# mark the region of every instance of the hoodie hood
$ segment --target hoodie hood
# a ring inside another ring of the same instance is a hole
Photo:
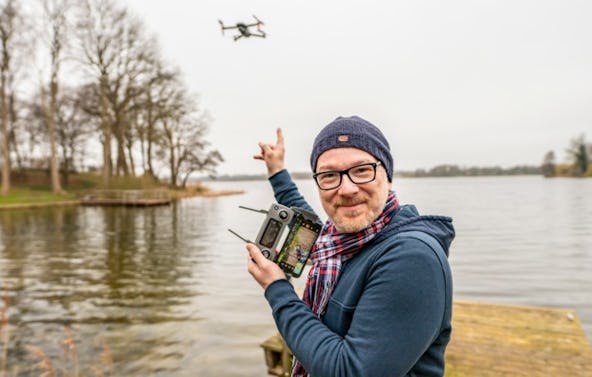
[[[419,213],[414,205],[401,205],[397,211],[393,216],[389,225],[378,234],[377,239],[393,236],[395,234],[408,231],[422,231],[434,237],[440,244],[448,257],[449,248],[455,236],[455,231],[452,222],[452,218],[446,216],[430,215],[419,215]]]

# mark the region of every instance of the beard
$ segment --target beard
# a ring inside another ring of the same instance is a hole
[[[375,210],[367,206],[365,211],[357,209],[350,210],[346,210],[336,214],[332,220],[337,229],[340,233],[354,233],[362,230],[369,226],[377,219],[383,209]],[[355,202],[357,201],[349,201],[345,202],[341,202],[337,205],[354,205],[363,203],[363,201]]]

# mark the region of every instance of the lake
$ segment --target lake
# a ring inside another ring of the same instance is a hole
[[[103,359],[106,351],[112,355],[114,376],[266,376],[266,369],[260,343],[276,331],[262,291],[246,271],[246,251],[243,243],[227,231],[229,227],[248,238],[254,238],[265,215],[239,209],[240,205],[266,210],[273,200],[271,189],[265,181],[207,183],[214,190],[243,189],[245,194],[212,198],[189,198],[167,206],[147,208],[103,207],[61,207],[0,211],[0,282],[8,294],[10,307],[7,313],[9,325],[8,371],[18,368],[18,376],[37,376],[41,374],[33,365],[38,362],[27,349],[27,345],[37,346],[59,367],[74,371],[76,356],[84,374],[91,375],[90,368],[107,368],[110,364]],[[457,299],[575,309],[590,341],[592,333],[592,179],[546,179],[536,176],[491,177],[396,179],[394,185],[401,203],[414,203],[423,214],[444,214],[453,217],[457,235],[450,252]],[[317,211],[324,216],[312,181],[298,181],[302,192]],[[65,353],[62,343],[71,337],[76,347]],[[301,289],[305,281],[304,275],[293,283]]]

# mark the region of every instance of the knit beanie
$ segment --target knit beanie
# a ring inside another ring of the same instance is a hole
[[[314,141],[310,159],[311,167],[314,174],[316,170],[318,157],[324,152],[330,149],[351,147],[365,151],[372,155],[380,161],[386,170],[389,182],[392,182],[393,170],[393,158],[390,151],[390,147],[388,142],[381,131],[375,126],[369,122],[357,116],[349,117],[338,117],[323,128]]]

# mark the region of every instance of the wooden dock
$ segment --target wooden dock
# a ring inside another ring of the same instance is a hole
[[[84,195],[81,199],[80,204],[85,205],[120,206],[144,206],[167,205],[171,203],[172,199],[168,191],[164,189],[157,189],[155,190],[95,190]]]
[[[453,336],[446,355],[447,366],[446,377],[531,376],[554,376],[587,377],[592,376],[592,350],[575,311],[567,309],[555,309],[545,308],[456,301],[453,310]]]
[[[592,349],[574,310],[495,304],[464,301],[455,301],[453,311],[453,329],[452,338],[446,353],[446,377],[498,377],[503,376],[522,377],[556,376],[587,377],[592,376]],[[279,335],[274,335],[261,344],[270,375],[284,376],[291,363],[291,356]]]

